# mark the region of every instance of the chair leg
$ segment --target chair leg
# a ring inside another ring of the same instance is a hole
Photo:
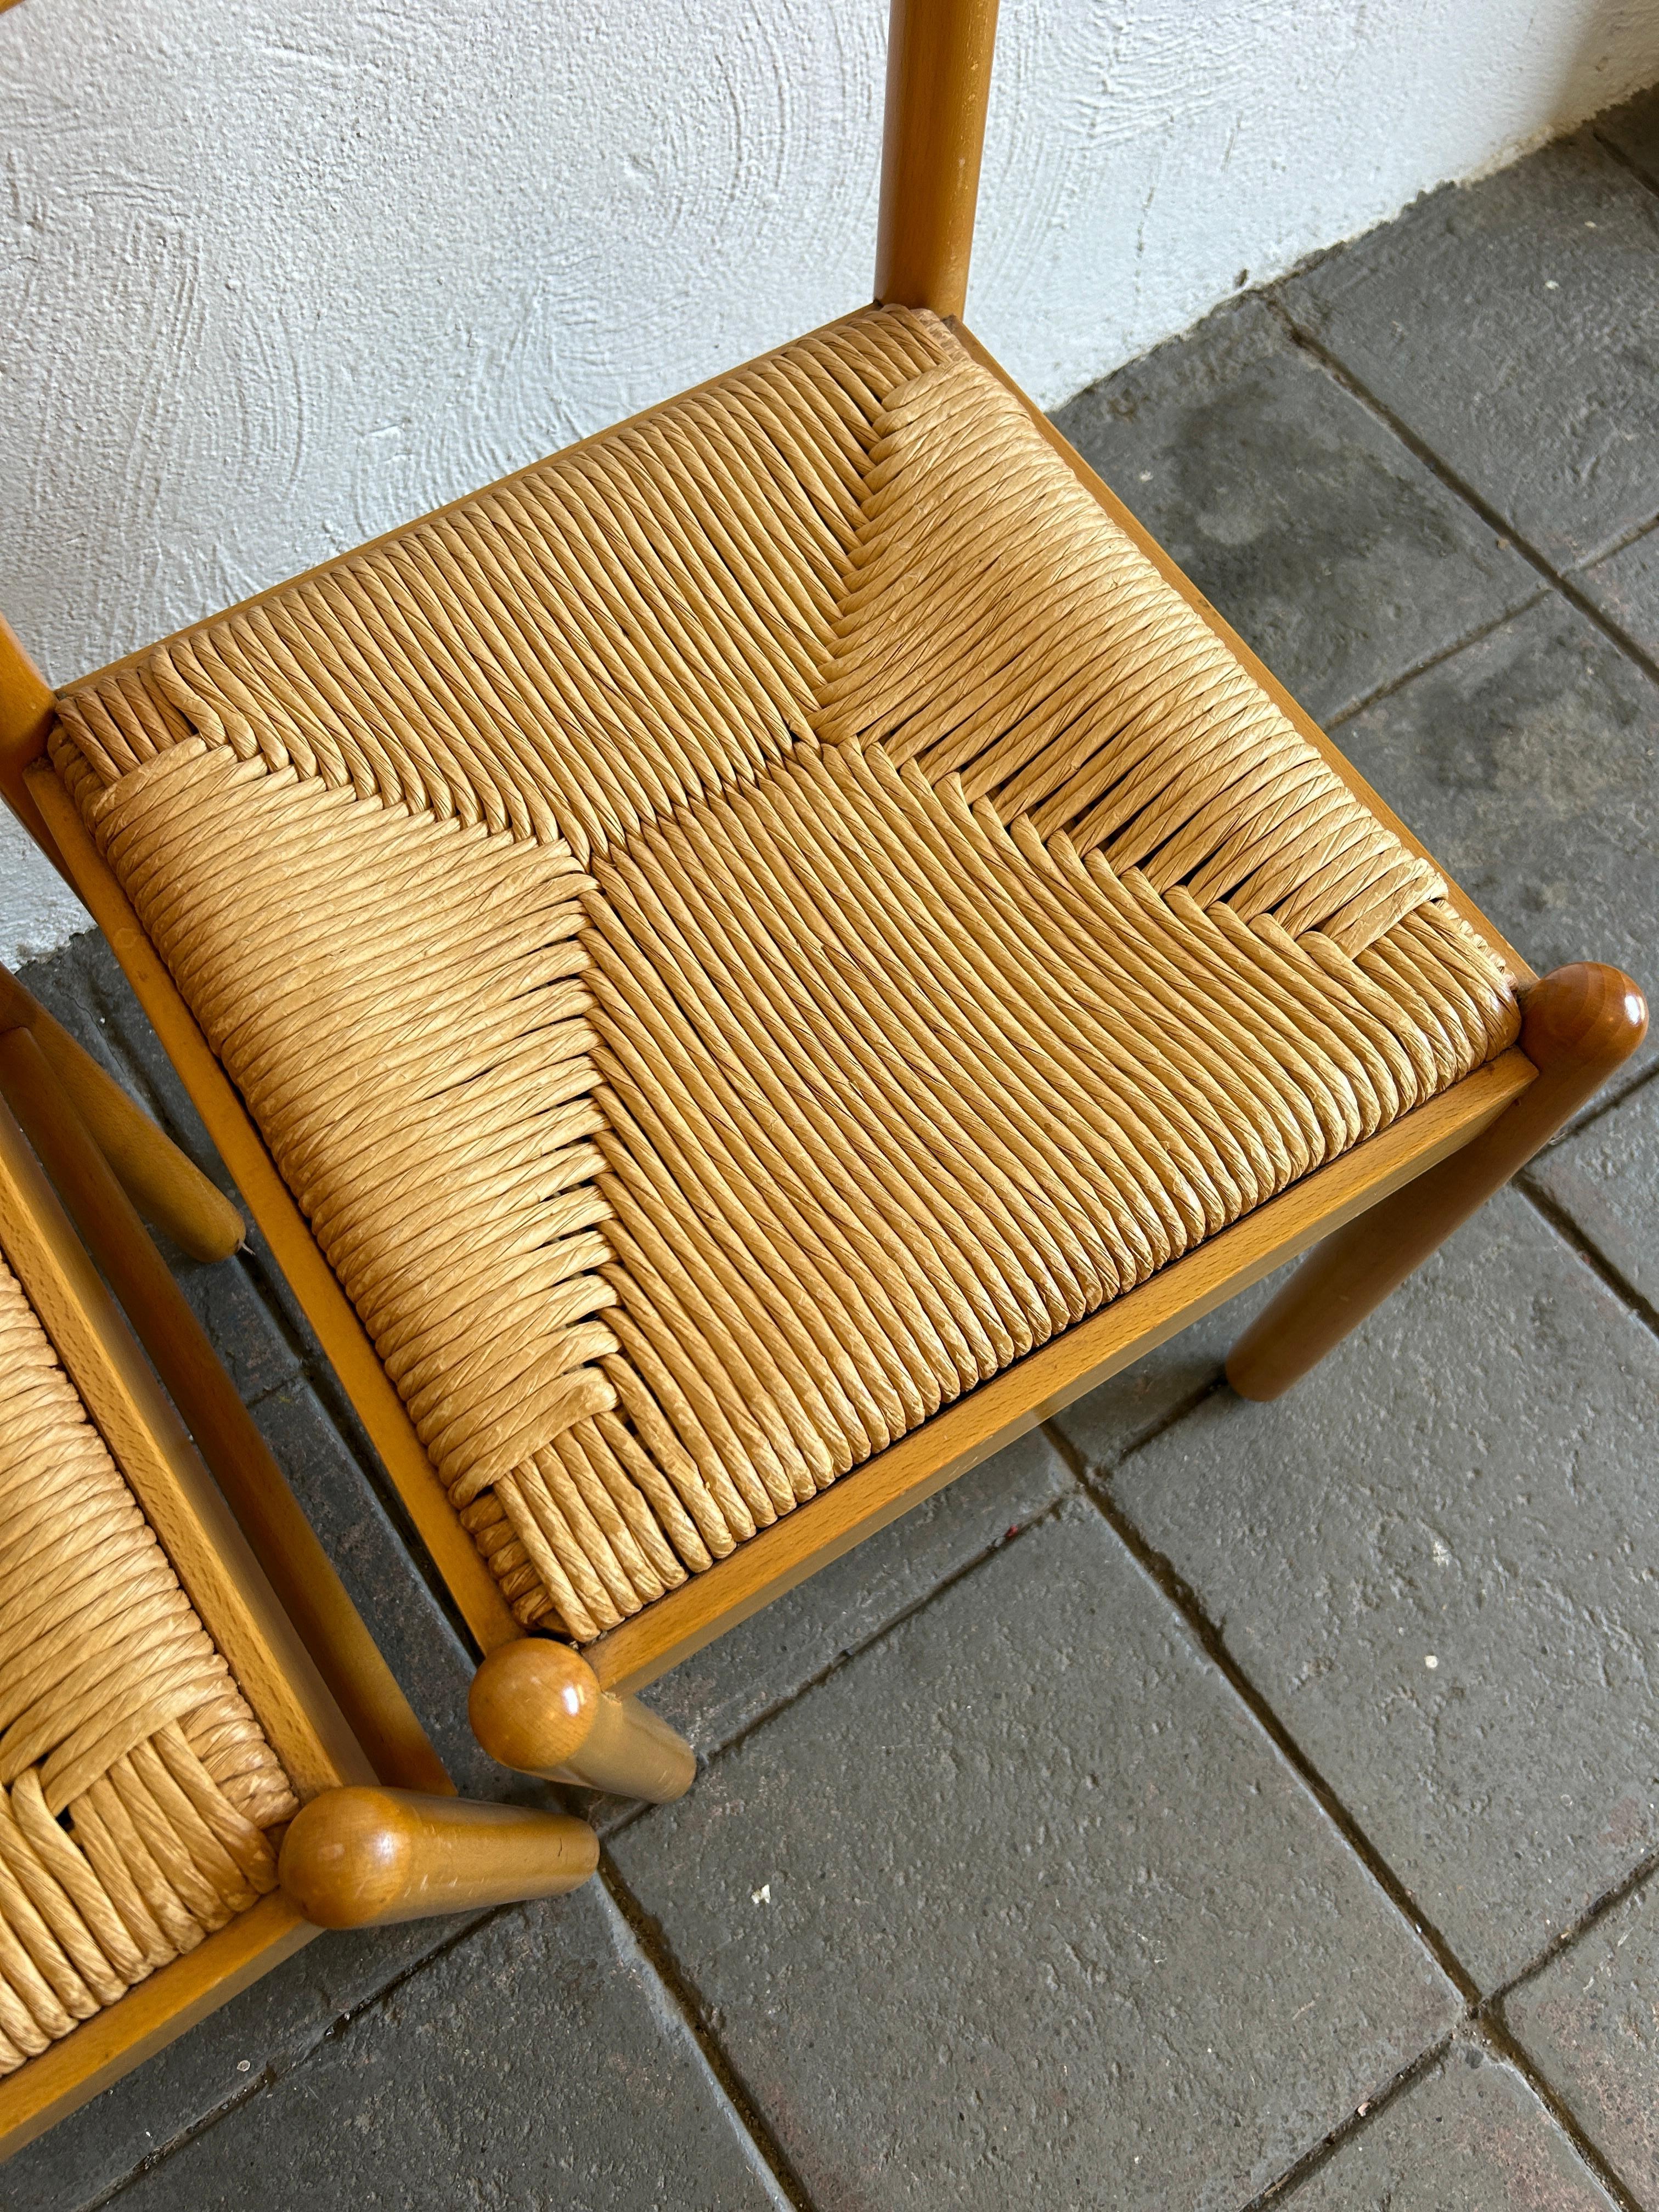
[[[475,1735],[489,1755],[516,1771],[653,1802],[666,1802],[684,1794],[696,1777],[696,1755],[685,1740],[635,1698],[618,1698],[602,1692],[592,1668],[571,1648],[544,1638],[527,1637],[492,1651],[478,1668],[470,1693],[469,1711]]]
[[[1619,970],[1595,963],[1574,963],[1540,978],[1525,995],[1520,1043],[1539,1073],[1524,1092],[1468,1146],[1331,1235],[1315,1249],[1281,1291],[1237,1341],[1227,1362],[1227,1378],[1239,1395],[1259,1401],[1275,1398],[1305,1374],[1516,1172],[1566,1122],[1639,1044],[1647,1027],[1647,1007],[1639,988]]]
[[[288,1828],[277,1864],[280,1884],[291,1902],[314,1925],[336,1929],[377,1926],[562,1893],[582,1884],[598,1865],[598,1839],[588,1824],[562,1814],[376,1787],[349,1786],[324,1792],[304,1806]]]
[[[246,1227],[236,1208],[35,999],[4,969],[0,968],[0,1031],[16,1028],[30,1033],[134,1205],[154,1226],[164,1230],[191,1257],[215,1262],[230,1255],[245,1242]]]

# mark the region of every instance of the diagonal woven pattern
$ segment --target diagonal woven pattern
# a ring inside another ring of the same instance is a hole
[[[588,1638],[638,1610],[991,1375],[1502,1050],[1519,1025],[1510,979],[1445,902],[1443,881],[1369,813],[937,320],[870,309],[161,647],[66,698],[53,757],[362,1316],[449,1492],[521,1620]]]
[[[276,1887],[275,1859],[264,1832],[297,1809],[285,1776],[60,1364],[20,1283],[0,1255],[0,2073],[9,2072]]]

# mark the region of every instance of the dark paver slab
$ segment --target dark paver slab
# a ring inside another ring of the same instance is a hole
[[[1613,2201],[1578,2158],[1571,2142],[1520,2074],[1473,2046],[1457,2045],[1440,2064],[1341,2145],[1332,2159],[1282,2200],[1289,2212],[1611,2212]]]
[[[1316,720],[1330,720],[1381,687],[1536,593],[1539,577],[1355,398],[1297,345],[1258,298],[1220,308],[1188,336],[1160,348],[1078,396],[1055,416],[1057,424]]]
[[[1526,958],[1540,971],[1572,960],[1596,957],[1625,967],[1651,992],[1659,981],[1659,688],[1586,617],[1553,595],[1359,714],[1338,733],[1342,748]],[[1644,1060],[1659,1052],[1658,1036],[1642,1048]]]
[[[1054,416],[1062,431],[1318,721],[1330,721],[1382,686],[1536,594],[1537,574],[1284,331],[1258,298],[1214,311],[1197,329],[1084,391]]]
[[[292,2212],[295,2206],[368,2205],[404,2212],[452,2207],[560,2207],[560,2212],[738,2212],[786,2206],[691,2037],[598,1883],[568,1897],[501,1914],[362,2012],[272,2087],[228,2114],[122,2192],[121,2212]]]
[[[1473,186],[1448,186],[1282,289],[1290,313],[1488,504],[1558,566],[1571,568],[1596,557],[1659,514],[1659,294],[1651,279],[1659,249],[1659,199],[1589,132],[1580,132]]]
[[[1659,659],[1659,529],[1648,532],[1615,554],[1583,572],[1577,580],[1581,588],[1641,651]]]
[[[0,2212],[76,2212],[98,2203],[141,2165],[199,2127],[233,2100],[280,2077],[317,2046],[330,2029],[453,1939],[468,1923],[459,1917],[354,1934],[325,1934],[0,2167]]]
[[[1659,1432],[1659,1345],[1516,1193],[1504,1194],[1293,1392],[1268,1407],[1218,1395],[1128,1461],[1113,1495],[1198,1593],[1239,1662],[1486,1990],[1516,1975],[1659,1843],[1659,1579],[1654,1576],[1654,1436]]]
[[[648,1815],[617,1838],[617,1861],[710,2008],[722,2040],[823,2212],[1009,2204],[1234,2207],[1451,2026],[1454,1993],[1157,1591],[1089,1507],[1078,1501],[1020,1537],[713,1764],[688,1800]]]
[[[196,1262],[164,1237],[157,1237],[169,1265],[211,1345],[245,1401],[252,1400],[297,1376],[301,1362],[291,1339],[251,1277],[249,1267],[240,1255],[210,1267]]]
[[[859,1649],[947,1579],[1024,1526],[1073,1486],[1071,1477],[1053,1445],[1033,1431],[688,1661],[650,1688],[647,1701],[705,1753],[718,1748],[848,1653]]]
[[[1650,1882],[1504,2000],[1505,2018],[1513,2033],[1621,2180],[1644,2202],[1659,2203],[1659,1891]]]
[[[1656,188],[1659,190],[1659,87],[1653,87],[1596,118],[1593,127],[1596,136],[1615,146]]]
[[[1530,1177],[1571,1219],[1588,1241],[1650,1305],[1659,1309],[1659,1086],[1651,1078],[1630,1096],[1534,1164]]]

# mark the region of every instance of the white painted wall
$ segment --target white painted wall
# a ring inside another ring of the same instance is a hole
[[[886,0],[28,0],[0,16],[0,601],[58,683],[859,303],[870,286]],[[1632,0],[1005,0],[970,315],[989,343],[1049,405],[1191,321],[1223,295],[1387,217],[1424,188],[1481,172],[1659,76],[1659,8]],[[0,959],[59,942],[79,917],[5,817],[0,831]]]

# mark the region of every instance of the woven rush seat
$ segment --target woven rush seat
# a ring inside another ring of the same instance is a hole
[[[1514,978],[1446,900],[1444,882],[1373,816],[1048,446],[1021,405],[930,313],[887,307],[856,314],[89,680],[59,699],[53,763],[272,1153],[518,1620],[586,1642],[696,1573],[1001,1369],[1497,1055],[1518,1033]]]
[[[276,1864],[269,1832],[298,1810],[288,1778],[64,1370],[18,1278],[0,1255],[0,2074],[9,2074],[276,1887]]]

